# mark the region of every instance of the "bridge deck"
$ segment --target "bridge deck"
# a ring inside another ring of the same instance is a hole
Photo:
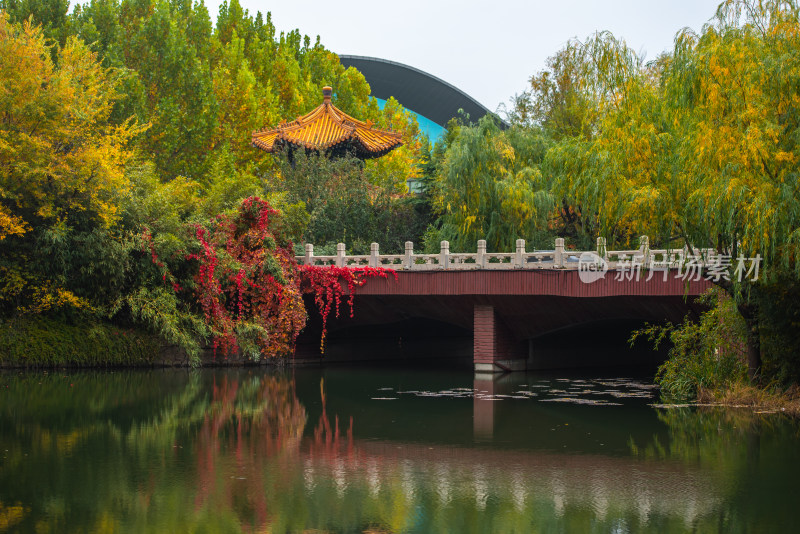
[[[680,322],[692,307],[693,298],[712,286],[712,282],[701,276],[704,268],[715,267],[715,251],[650,250],[647,236],[642,236],[638,250],[608,251],[601,237],[596,251],[566,251],[563,239],[557,239],[553,251],[526,252],[524,240],[518,240],[514,253],[486,253],[486,241],[479,241],[477,253],[450,254],[448,242],[442,242],[440,254],[414,254],[412,242],[407,243],[404,255],[379,255],[378,244],[372,243],[371,255],[347,256],[344,244],[338,244],[336,256],[314,256],[313,245],[306,245],[306,255],[297,260],[308,266],[385,267],[395,270],[395,276],[369,278],[356,291],[354,317],[346,313],[329,320],[328,329],[332,332],[352,328],[407,324],[409,320],[422,320],[434,325],[444,323],[473,332],[473,360],[477,371],[496,371],[526,368],[535,352],[533,338],[570,326],[608,321],[657,322]]]

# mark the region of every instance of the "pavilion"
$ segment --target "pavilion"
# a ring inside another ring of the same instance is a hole
[[[326,85],[323,89],[323,102],[317,108],[289,123],[284,121],[274,128],[266,128],[252,133],[252,145],[269,153],[288,150],[290,159],[295,150],[303,149],[307,152],[323,153],[330,157],[338,157],[349,154],[363,160],[380,157],[403,144],[399,133],[374,128],[371,121],[363,122],[348,115],[333,105],[331,101],[332,88]]]

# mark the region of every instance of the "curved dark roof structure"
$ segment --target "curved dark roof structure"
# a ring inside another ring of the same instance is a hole
[[[362,73],[371,87],[372,95],[385,100],[393,96],[405,107],[444,127],[451,118],[458,116],[458,110],[462,109],[469,114],[471,121],[476,121],[490,111],[474,99],[456,87],[430,74],[410,66],[387,60],[370,57],[350,55],[339,55],[340,61],[346,67],[353,66]]]

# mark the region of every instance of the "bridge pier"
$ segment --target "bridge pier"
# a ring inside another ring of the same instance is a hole
[[[475,393],[473,399],[473,434],[474,438],[484,441],[492,441],[494,430],[495,408],[496,403],[492,400],[483,397],[483,395],[492,396],[500,391],[495,391],[496,388],[498,375],[494,373],[477,373],[476,371],[473,383]]]
[[[520,342],[507,327],[495,310],[494,306],[475,303],[473,311],[473,351],[474,369],[476,373],[493,373],[525,370],[527,366],[527,343]]]

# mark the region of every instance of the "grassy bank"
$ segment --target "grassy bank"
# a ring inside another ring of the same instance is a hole
[[[124,365],[150,365],[158,358],[162,345],[161,341],[154,335],[136,329],[126,329],[104,322],[83,320],[74,322],[42,317],[28,317],[0,322],[0,367],[47,367],[64,366],[97,367]]]
[[[762,383],[752,383],[748,377],[746,345],[747,327],[736,306],[736,302],[720,289],[711,289],[696,301],[707,308],[695,321],[688,317],[679,325],[650,325],[633,333],[631,342],[642,335],[649,338],[657,349],[661,343],[669,342],[671,345],[667,359],[659,368],[654,381],[661,387],[662,400],[667,403],[696,402],[700,404],[742,408],[750,408],[755,412],[779,412],[796,417],[800,416],[800,389],[796,384],[796,374],[789,364],[790,357],[775,358],[769,351],[765,351],[765,372],[761,377]],[[764,338],[771,347],[792,347],[791,333],[774,332]],[[782,367],[775,362],[784,362]]]
[[[728,407],[745,408],[750,408],[759,413],[783,413],[795,417],[800,417],[800,390],[795,386],[784,390],[776,387],[763,387],[742,383],[733,383],[722,389],[713,390],[709,389],[699,389],[698,394],[698,402],[702,404],[710,404]]]

